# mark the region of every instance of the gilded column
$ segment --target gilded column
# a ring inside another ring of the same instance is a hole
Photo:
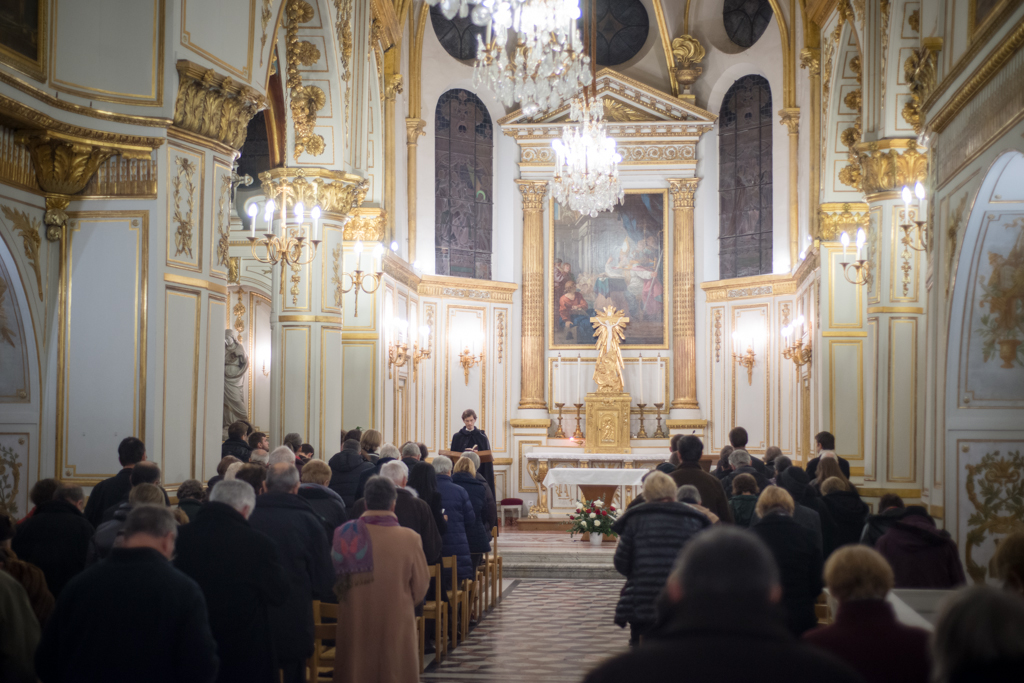
[[[547,191],[547,181],[515,180],[523,197],[522,318],[521,395],[519,409],[546,409],[544,394],[544,319],[543,226],[543,201]]]
[[[696,390],[695,292],[694,227],[694,197],[700,178],[669,179],[673,204],[674,248],[673,273],[673,321],[672,344],[673,366],[673,398],[671,404],[671,409],[698,409]]]
[[[798,202],[799,126],[799,116],[800,112],[798,108],[783,108],[779,113],[782,123],[788,127],[789,133],[789,205],[790,217],[789,226],[790,248],[790,270],[794,269],[797,265],[798,253],[799,217]]]
[[[408,217],[407,221],[408,227],[408,261],[411,263],[417,260],[416,248],[417,228],[416,221],[417,211],[416,207],[417,199],[417,147],[418,137],[424,135],[425,120],[417,118],[406,118],[407,130],[407,171]]]
[[[820,128],[821,88],[820,49],[807,47],[801,51],[801,68],[808,68],[810,89],[809,144],[809,194],[808,235],[815,236],[819,235],[818,216],[818,205],[820,198],[820,153],[821,135]]]
[[[395,102],[397,95],[402,92],[402,76],[398,73],[392,73],[387,77],[383,105],[385,160],[384,206],[387,212],[386,223],[386,238],[390,243],[395,237],[395,228],[394,224],[396,185],[395,160]],[[397,53],[397,48],[391,51]]]

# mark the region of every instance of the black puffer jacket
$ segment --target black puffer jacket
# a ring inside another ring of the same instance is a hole
[[[654,502],[636,506],[628,510],[613,524],[612,529],[620,535],[614,558],[614,567],[627,578],[616,607],[615,623],[623,628],[627,623],[647,627],[657,621],[656,600],[682,547],[696,534],[711,524],[705,515],[684,504],[676,502]]]
[[[888,508],[880,513],[869,516],[864,526],[860,540],[860,543],[873,547],[880,538],[892,527],[894,522],[902,521],[909,516],[921,516],[931,518],[925,508],[921,506],[908,506],[904,508]]]
[[[229,439],[222,443],[222,458],[231,455],[246,463],[250,461],[251,454],[252,450],[245,441],[233,439]]]
[[[829,510],[822,499],[811,485],[808,475],[800,468],[796,466],[791,466],[778,476],[778,485],[790,493],[797,505],[802,505],[818,513],[820,521],[820,531],[822,542],[823,556],[828,557],[834,549],[838,547],[838,540],[839,532],[838,527]]]
[[[329,487],[341,496],[347,508],[351,508],[354,504],[356,499],[356,492],[363,472],[373,469],[373,464],[363,459],[357,441],[351,440],[344,444],[343,450],[332,457],[328,463],[332,471],[332,476]]]
[[[858,493],[854,491],[835,491],[821,497],[836,524],[837,533],[834,539],[834,549],[847,544],[854,544],[859,543],[866,519],[869,513],[869,508],[861,499]]]
[[[475,535],[476,541],[474,541],[474,535],[468,534],[472,553],[482,553],[490,551],[490,537],[493,520],[490,516],[488,501],[488,488],[486,483],[475,478],[467,472],[460,472],[452,474],[452,482],[463,488],[468,494],[476,516],[476,522],[480,533]],[[482,541],[487,541],[487,546],[482,545]]]

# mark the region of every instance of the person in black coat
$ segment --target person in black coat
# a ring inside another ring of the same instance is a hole
[[[821,550],[816,544],[812,532],[795,521],[792,516],[795,505],[791,496],[782,487],[770,486],[762,492],[757,504],[757,511],[761,518],[751,529],[770,548],[780,572],[782,591],[782,604],[785,610],[786,623],[791,632],[798,636],[817,624],[815,604],[823,588],[823,560]]]
[[[213,683],[218,665],[215,642],[211,634],[204,596],[196,582],[173,567],[168,560],[174,552],[177,525],[169,508],[143,504],[132,511],[126,521],[124,546],[113,550],[109,558],[79,575],[67,585],[45,627],[35,657],[37,674],[43,683],[94,681],[108,683]]]
[[[84,510],[85,517],[95,528],[103,521],[103,515],[106,510],[126,499],[131,488],[130,476],[135,465],[146,460],[146,451],[144,443],[135,437],[125,437],[118,446],[118,458],[122,468],[116,475],[100,482],[93,487]]]
[[[487,451],[491,449],[488,437],[483,431],[475,427],[478,415],[471,409],[466,409],[461,416],[465,426],[453,435],[451,442],[451,451],[459,453],[470,450],[477,451]],[[491,490],[493,495],[495,491],[494,473],[492,462],[481,463],[478,469],[479,474],[483,476]]]
[[[821,487],[822,499],[836,525],[836,533],[833,550],[844,545],[859,543],[869,511],[867,504],[863,502],[855,489],[837,477],[832,477],[823,482]]]
[[[737,427],[729,431],[728,435],[731,447],[735,450],[745,450],[749,439],[747,431],[742,427]],[[764,462],[760,459],[750,454],[751,466],[760,474],[768,479],[768,469]]]
[[[323,524],[307,501],[297,495],[300,482],[297,468],[292,463],[277,463],[269,468],[266,481],[267,492],[257,498],[256,508],[249,517],[250,527],[270,537],[276,544],[289,588],[284,603],[270,608],[272,633],[285,683],[298,683],[304,680],[304,662],[313,652],[313,627],[312,600],[334,602],[333,590],[334,573],[330,555],[330,544]]]
[[[407,485],[419,494],[420,499],[427,503],[430,508],[439,533],[443,537],[447,531],[447,521],[443,512],[442,498],[437,486],[436,471],[430,463],[424,462],[418,462],[410,471]]]
[[[729,461],[733,469],[721,482],[727,497],[731,499],[733,495],[733,481],[741,474],[750,474],[755,480],[759,491],[762,491],[772,483],[767,479],[765,475],[752,465],[752,457],[745,450],[735,449],[729,456]]]
[[[630,645],[638,644],[640,637],[654,626],[656,619],[655,602],[681,549],[694,535],[711,525],[709,519],[694,508],[675,500],[677,488],[670,476],[656,471],[645,478],[643,489],[645,503],[629,509],[613,523],[612,529],[620,535],[614,558],[614,567],[627,578],[615,610],[614,622],[622,628],[629,623],[631,631]]]
[[[22,561],[35,565],[43,571],[48,586],[54,597],[58,597],[68,582],[85,568],[90,540],[95,531],[82,512],[84,505],[84,494],[81,487],[61,485],[52,501],[39,505],[35,514],[21,525],[12,541],[12,549]]]
[[[118,506],[112,520],[103,523],[97,528],[90,542],[85,566],[90,566],[107,557],[117,542],[122,533],[124,525],[131,510],[137,505],[144,504],[164,505],[163,492],[158,486],[150,484],[141,484],[132,489],[128,501]]]
[[[790,466],[777,476],[777,485],[786,490],[795,501],[794,520],[807,528],[817,531],[817,536],[820,540],[819,546],[826,558],[837,547],[836,542],[838,530],[828,508],[811,484],[805,471],[797,466]],[[816,513],[816,520],[809,512]]]
[[[373,469],[373,464],[362,457],[359,440],[349,439],[344,442],[342,451],[332,456],[328,463],[332,471],[329,487],[341,496],[348,509],[355,503],[358,485],[363,473]]]
[[[916,506],[906,507],[901,497],[896,494],[885,494],[879,499],[878,514],[870,515],[865,523],[860,539],[860,543],[873,547],[880,538],[891,528],[893,523],[901,520],[908,515],[924,514],[930,517],[924,507]]]
[[[282,605],[288,593],[288,587],[275,545],[267,536],[251,528],[247,521],[256,504],[256,496],[251,486],[240,480],[222,482],[210,493],[210,501],[199,512],[196,519],[180,528],[177,540],[175,566],[198,583],[206,599],[211,631],[217,643],[220,665],[217,682],[278,683],[279,669],[270,620],[270,607]]]
[[[794,639],[782,620],[777,605],[781,592],[778,569],[768,548],[750,533],[727,525],[718,525],[697,535],[683,550],[666,584],[657,627],[645,637],[639,647],[603,663],[586,677],[583,683],[652,683],[666,681],[697,683],[864,683],[847,665]]]
[[[849,461],[839,456],[835,453],[835,436],[828,432],[821,432],[815,435],[815,443],[817,452],[817,456],[807,463],[806,469],[809,479],[815,479],[818,465],[822,456],[827,455],[831,457],[835,457],[844,476],[848,479],[850,478],[850,468]]]
[[[482,554],[490,551],[491,528],[495,525],[493,516],[489,516],[488,505],[488,489],[487,484],[477,479],[473,463],[468,457],[462,457],[455,464],[452,476],[452,482],[465,490],[468,495],[475,514],[475,523],[478,528],[479,533],[471,534],[467,530],[474,569],[480,563]]]
[[[247,424],[239,421],[231,424],[228,429],[228,439],[222,443],[221,458],[230,455],[236,457],[243,462],[249,462],[251,456],[252,450],[247,441],[249,429]]]
[[[329,538],[333,538],[334,531],[348,520],[348,509],[342,497],[327,485],[332,477],[332,472],[329,466],[321,460],[311,460],[303,466],[300,475],[302,483],[297,494],[307,501],[315,512],[323,519]]]
[[[471,553],[482,552],[476,548],[489,547],[489,540],[483,537],[483,528],[477,521],[476,514],[468,494],[464,489],[453,482],[451,477],[452,461],[445,456],[436,456],[432,463],[436,473],[437,487],[442,499],[442,508],[447,519],[446,532],[442,536],[442,557],[457,556],[457,578],[460,582],[465,579],[472,580],[474,575]]]
[[[141,484],[153,484],[159,487],[161,476],[161,472],[159,466],[152,462],[147,461],[136,464],[132,469],[129,478],[130,485],[133,489]],[[121,504],[128,502],[131,488],[124,498],[102,512],[102,522],[106,522],[112,520],[115,512]],[[170,506],[169,498],[164,490],[160,488],[165,505]]]
[[[372,468],[362,472],[355,493],[355,499],[358,500],[362,498],[365,485],[371,476],[375,476],[379,475],[383,466],[388,463],[399,459],[400,454],[397,448],[391,444],[385,444],[379,448],[379,455]]]

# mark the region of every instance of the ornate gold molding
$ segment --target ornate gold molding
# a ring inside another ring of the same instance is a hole
[[[387,0],[371,0],[372,19],[377,23],[379,35],[377,39],[370,42],[381,42],[386,51],[394,45],[401,42],[402,32],[399,18],[392,3]]]
[[[245,140],[248,123],[255,114],[267,106],[266,99],[255,89],[245,86],[202,66],[186,60],[179,60],[176,65],[179,76],[179,83],[174,112],[174,125],[181,129],[225,144],[234,150],[240,149]]]
[[[357,241],[380,242],[384,241],[385,235],[386,212],[382,208],[366,207],[353,209],[350,219],[344,228],[344,240],[349,241]]]
[[[755,276],[701,283],[701,288],[706,294],[707,301],[712,302],[759,297],[770,297],[795,293],[799,282],[794,276],[777,274]]]
[[[286,41],[287,77],[286,86],[289,92],[290,105],[295,131],[295,141],[293,157],[297,162],[303,152],[315,157],[323,154],[325,147],[324,137],[314,132],[317,113],[326,104],[326,96],[321,88],[314,86],[304,86],[298,66],[311,66],[321,59],[319,49],[310,41],[299,41],[297,32],[299,24],[309,22],[314,16],[313,7],[304,0],[287,0],[286,11]]]
[[[172,181],[173,189],[172,205],[173,209],[173,220],[177,225],[174,236],[175,250],[175,257],[186,253],[190,259],[194,257],[192,249],[196,193],[197,187],[194,179],[196,168],[195,163],[187,156],[177,156],[174,160],[176,168],[175,176]],[[183,213],[181,209],[181,204],[183,180],[187,210]]]
[[[264,52],[267,39],[267,31],[269,23],[273,15],[271,9],[274,0],[262,0],[261,17],[262,31],[260,49],[260,66],[263,66],[263,52]]]
[[[524,211],[538,211],[543,209],[543,203],[547,190],[548,182],[543,181],[515,180],[516,183],[522,196],[523,208]]]
[[[341,63],[342,80],[348,81],[350,77],[350,63],[353,50],[352,15],[354,0],[332,0],[337,14],[337,19],[335,23],[335,29],[337,41],[340,48],[339,58]]]
[[[912,139],[888,139],[884,140],[858,143],[854,147],[861,170],[861,189],[866,196],[882,192],[897,191],[905,185],[912,185],[918,180],[925,180],[927,173],[927,153],[918,150],[916,140]]]
[[[906,103],[902,111],[903,119],[912,125],[916,133],[920,135],[923,127],[923,117],[921,106],[935,87],[937,75],[936,53],[927,47],[922,47],[911,52],[904,64],[904,71],[911,95],[911,99]]]
[[[819,231],[817,238],[822,241],[837,241],[842,232],[862,228],[867,232],[869,228],[870,220],[867,203],[823,203],[819,205]]]
[[[369,181],[359,176],[340,171],[312,168],[295,168],[283,167],[264,172],[259,175],[264,193],[269,197],[274,197],[276,202],[284,201],[287,208],[292,208],[298,200],[308,208],[316,204],[320,205],[324,214],[335,214],[335,218],[341,218],[350,214],[362,204],[369,187]]]
[[[26,213],[4,205],[0,208],[4,215],[12,224],[12,230],[22,237],[24,255],[33,269],[36,277],[39,297],[43,300],[43,289],[39,251],[41,243],[39,218],[31,217]]]
[[[674,64],[671,69],[674,81],[683,86],[683,93],[676,93],[679,98],[694,103],[696,98],[691,92],[691,88],[702,73],[702,67],[696,66],[705,58],[706,51],[699,41],[693,36],[684,34],[672,40],[672,53]]]
[[[382,94],[383,99],[393,102],[396,99],[397,95],[403,92],[403,86],[402,75],[399,73],[394,73],[389,76],[383,93]]]
[[[819,75],[821,67],[821,50],[817,48],[804,47],[800,53],[800,64],[802,69],[808,69],[811,75]]]
[[[493,281],[486,281],[448,276],[441,276],[424,274],[420,277],[416,292],[422,296],[433,296],[447,298],[456,298],[476,300],[487,300],[497,303],[511,303],[514,292],[518,289],[518,284]]]

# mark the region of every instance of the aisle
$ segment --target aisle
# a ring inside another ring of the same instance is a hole
[[[471,681],[475,683],[578,683],[584,674],[598,662],[628,648],[628,631],[613,625],[613,614],[623,581],[591,580],[538,580],[516,580],[508,589],[500,606],[486,616],[440,666],[429,668],[421,677],[421,681]]]

